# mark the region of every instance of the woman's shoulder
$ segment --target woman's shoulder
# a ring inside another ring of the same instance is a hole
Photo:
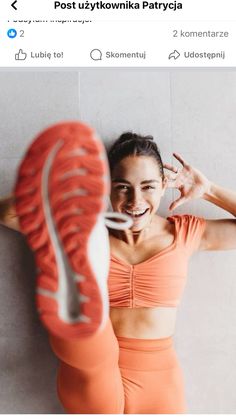
[[[197,223],[202,220],[204,220],[204,218],[200,216],[192,214],[188,214],[184,213],[185,214],[174,214],[167,217],[167,220],[170,222],[178,222],[182,224],[186,224]]]
[[[183,230],[187,233],[191,231],[193,231],[200,228],[205,225],[205,219],[202,217],[197,215],[189,214],[185,214],[187,213],[183,214],[175,214],[167,217],[167,220],[171,223],[175,224],[176,228],[178,231]]]
[[[191,250],[193,250],[197,248],[205,227],[206,222],[203,217],[191,214],[176,214],[166,218],[175,225],[175,228],[179,242],[181,242]]]

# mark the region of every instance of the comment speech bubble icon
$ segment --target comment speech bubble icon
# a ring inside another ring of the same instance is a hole
[[[101,50],[97,49],[93,49],[92,51],[91,49],[90,55],[91,59],[95,60],[96,61],[102,60],[102,54]]]

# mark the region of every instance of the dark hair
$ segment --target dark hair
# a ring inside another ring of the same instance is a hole
[[[156,143],[155,143],[152,135],[143,136],[130,132],[125,132],[114,142],[110,149],[108,153],[108,159],[111,172],[118,163],[124,158],[130,156],[145,156],[154,158],[158,165],[163,180],[164,178],[164,173],[163,164],[160,153]]]

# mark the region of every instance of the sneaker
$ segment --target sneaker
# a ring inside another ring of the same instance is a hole
[[[68,339],[90,336],[105,326],[109,315],[109,303],[107,286],[110,258],[108,232],[106,226],[121,229],[129,228],[132,224],[132,220],[124,214],[104,213],[108,204],[110,187],[109,172],[106,154],[103,144],[96,137],[92,129],[85,125],[77,122],[56,124],[40,134],[30,146],[20,166],[15,189],[16,211],[19,218],[21,232],[25,234],[29,245],[34,252],[37,272],[36,305],[42,321],[48,330],[55,335]],[[120,218],[123,222],[115,222],[104,218]]]

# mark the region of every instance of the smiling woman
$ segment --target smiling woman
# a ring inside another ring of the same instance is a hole
[[[149,342],[153,340],[157,343],[172,337],[174,333],[177,310],[186,282],[189,257],[197,250],[236,248],[235,234],[236,230],[235,220],[205,220],[200,217],[186,215],[163,218],[158,215],[160,201],[167,187],[177,188],[181,194],[170,206],[171,210],[193,198],[203,198],[220,206],[235,215],[236,209],[236,194],[213,185],[201,172],[187,164],[178,154],[174,153],[174,157],[182,164],[182,170],[168,164],[163,165],[158,148],[151,137],[142,137],[132,133],[124,133],[113,145],[109,153],[109,159],[112,183],[111,200],[113,210],[130,215],[133,220],[133,225],[130,229],[122,231],[110,230],[111,260],[109,279],[110,316],[120,347],[120,364],[125,366],[124,377],[134,383],[139,383],[145,390],[145,383],[141,372],[135,379],[128,373],[131,363],[127,361],[127,349],[128,347],[136,369],[141,370],[137,353],[140,344],[145,352],[148,348]],[[171,400],[168,409],[164,408],[165,394],[161,394],[161,412],[184,412],[184,393],[181,373],[176,380],[177,398]],[[147,370],[148,359],[141,359]],[[229,234],[223,241],[223,232],[227,230]],[[171,173],[164,177],[164,167]],[[173,360],[173,366],[178,369],[178,362]],[[158,412],[157,405],[152,412]],[[136,401],[132,399],[131,404],[135,405]],[[155,361],[158,365],[158,353]],[[182,407],[178,407],[181,399]],[[154,378],[158,380],[158,373]],[[149,386],[152,379],[150,375]]]

